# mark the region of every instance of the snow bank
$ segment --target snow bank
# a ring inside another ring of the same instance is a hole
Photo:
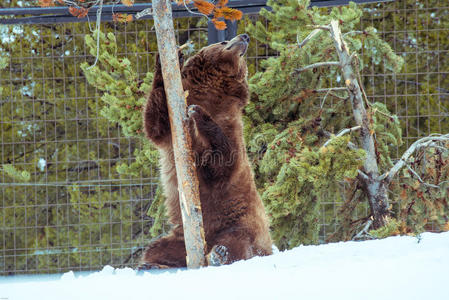
[[[38,300],[105,299],[109,300],[120,299],[209,299],[249,299],[306,299],[345,299],[395,299],[414,299],[449,300],[448,278],[449,268],[449,232],[437,234],[429,233],[422,234],[420,239],[412,237],[393,237],[382,240],[338,243],[315,246],[303,246],[267,257],[259,257],[227,266],[169,272],[136,274],[131,268],[115,269],[107,265],[102,271],[78,276],[71,272],[55,277],[42,277],[10,278],[0,277],[0,299],[17,300]]]

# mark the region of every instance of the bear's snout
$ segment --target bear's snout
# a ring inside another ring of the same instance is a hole
[[[228,50],[234,50],[239,51],[240,56],[242,56],[246,53],[248,46],[248,44],[250,40],[249,35],[245,34],[240,34],[232,39],[227,45],[225,49]]]

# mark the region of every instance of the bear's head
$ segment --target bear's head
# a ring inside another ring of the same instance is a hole
[[[226,41],[210,45],[203,48],[186,62],[182,70],[183,79],[187,80],[189,84],[188,90],[202,91],[205,94],[213,94],[218,95],[221,99],[225,98],[230,102],[236,103],[240,106],[246,105],[248,98],[247,70],[246,61],[244,55],[248,47],[249,37],[246,33],[237,36],[230,41]]]

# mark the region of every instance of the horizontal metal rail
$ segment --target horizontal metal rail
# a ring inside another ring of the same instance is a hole
[[[79,18],[71,15],[68,10],[68,7],[62,6],[58,7],[48,7],[44,8],[40,7],[4,8],[0,8],[0,15],[5,17],[0,18],[0,24],[10,25],[15,24],[48,24],[69,23],[93,21],[97,19],[96,13],[99,7],[95,6],[90,9],[87,17]],[[101,21],[106,22],[113,21],[113,13],[118,13],[135,14],[145,9],[153,7],[150,3],[146,4],[139,3],[132,6],[116,5],[104,5],[102,12]],[[266,4],[267,0],[230,0],[229,6],[240,10],[245,14],[257,14],[261,8],[270,9]],[[311,6],[322,7],[326,7],[346,5],[351,1],[349,0],[311,0]],[[173,18],[191,17],[193,15],[187,11],[184,6],[172,3]],[[389,2],[395,0],[351,0],[359,4],[365,3],[382,2]],[[146,15],[140,19],[152,19],[152,15]],[[191,9],[195,11],[195,8],[190,5]],[[25,16],[18,18],[16,16]]]

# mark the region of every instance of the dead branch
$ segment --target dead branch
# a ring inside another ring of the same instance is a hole
[[[344,38],[348,35],[357,34],[363,34],[366,32],[362,31],[348,31],[350,32],[345,32],[347,33],[343,34],[343,38]]]
[[[406,165],[408,160],[412,155],[416,151],[421,148],[426,147],[433,147],[437,146],[436,142],[445,142],[449,141],[449,134],[440,135],[436,134],[434,135],[428,136],[420,139],[414,142],[404,153],[401,157],[396,163],[389,171],[379,177],[381,180],[385,180],[389,184],[397,173],[400,170]]]
[[[357,73],[352,66],[352,60],[355,56],[349,54],[349,49],[344,40],[340,29],[338,20],[332,20],[330,26],[330,32],[338,56],[342,74],[347,88],[352,106],[353,114],[356,123],[360,128],[361,147],[366,151],[366,157],[363,168],[363,173],[367,176],[360,176],[364,184],[364,188],[367,194],[373,217],[373,224],[375,228],[385,225],[388,214],[388,206],[387,188],[384,182],[379,181],[379,171],[376,154],[374,140],[371,130],[364,102],[362,89],[357,78]]]
[[[299,42],[299,38],[298,34],[297,37],[298,48],[302,48],[306,44],[316,35],[322,30],[318,29],[315,29],[301,42]]]
[[[325,92],[327,93],[329,91],[347,91],[347,88],[345,87],[336,87],[332,88],[327,88],[319,89],[315,89],[314,92],[320,93]]]
[[[356,240],[364,237],[368,237],[372,238],[372,237],[368,232],[368,230],[371,226],[373,222],[373,221],[370,217],[366,223],[362,230],[355,235],[352,240]]]
[[[321,148],[323,148],[327,146],[333,139],[344,135],[345,134],[350,133],[354,131],[358,130],[362,127],[360,126],[354,126],[356,127],[348,128],[342,130],[336,135],[330,138],[329,140],[325,142]]]
[[[320,67],[335,66],[340,66],[340,62],[334,61],[330,61],[332,62],[322,62],[316,63],[306,66],[302,68],[295,69],[295,72],[298,73],[302,72],[309,69],[312,69]]]
[[[311,28],[324,30],[328,31],[330,30],[330,26],[324,25],[307,25],[307,27],[311,27]]]
[[[436,185],[425,182],[419,175],[416,171],[411,168],[410,165],[407,164],[406,166],[411,173],[416,176],[419,182],[424,185],[428,187],[435,188],[439,188],[442,186],[440,185],[447,182],[449,181],[443,181],[439,183],[439,185]]]

